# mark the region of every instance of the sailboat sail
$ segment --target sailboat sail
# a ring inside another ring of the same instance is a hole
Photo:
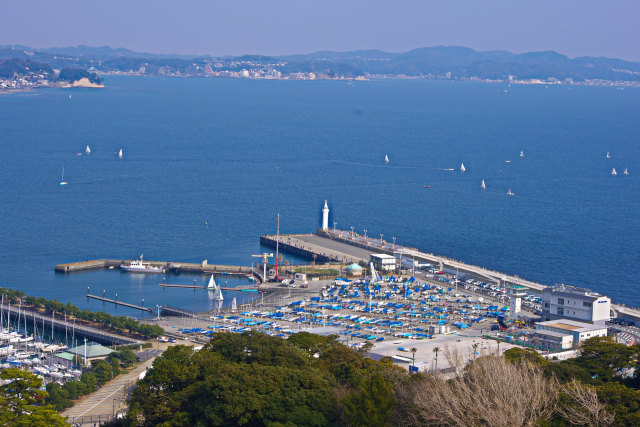
[[[466,170],[465,165],[464,167],[464,163],[461,163],[460,170],[461,172],[465,172]]]
[[[64,178],[64,166],[62,169],[62,174],[60,184],[61,186],[66,185],[67,185],[67,183]]]
[[[221,288],[219,287],[217,287],[214,292],[213,299],[216,301],[223,301],[224,299]]]
[[[608,160],[611,156],[610,157],[610,152],[608,152],[606,153],[606,157]]]
[[[385,163],[387,163],[388,165],[389,161],[388,154],[387,156],[385,153]]]
[[[617,174],[617,172],[615,168],[613,168],[611,174],[611,175],[616,176]]]
[[[86,154],[90,154],[91,153],[91,149],[90,149],[89,145],[87,145],[85,151]]]
[[[237,304],[236,297],[234,297],[232,301],[232,305],[231,308],[232,312],[237,312]]]
[[[484,191],[486,189],[486,185],[484,179],[483,179],[481,183],[481,189]]]
[[[512,196],[515,194],[511,191],[510,187],[507,194],[507,195]]]
[[[628,168],[625,168],[624,172],[622,173],[625,175],[629,175]]]
[[[216,283],[214,279],[214,275],[212,274],[209,281],[207,288],[209,290],[214,290],[214,292],[217,288],[217,287]]]
[[[123,150],[122,147],[119,151],[118,155],[119,159],[122,159],[123,155]]]
[[[524,157],[524,153],[522,149],[520,152],[520,157]]]

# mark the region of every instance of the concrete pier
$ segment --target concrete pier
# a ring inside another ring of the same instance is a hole
[[[255,274],[251,266],[241,266],[195,263],[188,263],[165,261],[144,261],[144,263],[156,267],[162,267],[168,272],[183,273],[206,274],[252,277],[261,282],[262,279],[260,275]],[[108,268],[119,269],[121,264],[130,264],[133,260],[103,259],[99,259],[55,265],[54,271],[58,273],[68,273]]]

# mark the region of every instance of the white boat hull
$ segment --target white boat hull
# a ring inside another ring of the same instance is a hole
[[[121,264],[120,269],[124,271],[136,273],[164,273],[165,269],[161,267],[156,267],[148,265],[146,266],[132,266],[122,265]]]

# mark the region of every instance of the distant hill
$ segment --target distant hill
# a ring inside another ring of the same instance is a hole
[[[189,55],[170,55],[136,52],[123,48],[112,48],[108,46],[94,47],[80,45],[75,47],[35,49],[24,46],[0,46],[0,58],[17,58],[45,63],[55,69],[78,68],[107,73],[130,73],[152,75],[219,75],[247,70],[253,73],[316,74],[319,78],[371,76],[401,76],[454,79],[525,80],[538,79],[548,81],[569,79],[575,81],[595,80],[640,82],[640,63],[602,57],[586,57],[570,58],[554,51],[532,52],[517,54],[506,51],[490,51],[482,52],[459,46],[439,46],[419,48],[399,53],[393,53],[376,50],[359,50],[344,52],[322,51],[305,54],[277,56],[251,55],[217,57]]]

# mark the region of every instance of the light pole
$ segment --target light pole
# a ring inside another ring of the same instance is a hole
[[[380,244],[382,248],[383,243],[383,239],[382,241],[384,235],[382,234],[380,234]]]
[[[395,236],[392,237],[393,241],[393,249],[395,252],[396,244],[395,246],[396,238]]]
[[[334,221],[333,224],[334,226],[333,230],[335,235],[336,230],[337,222]]]
[[[365,241],[367,236],[367,231],[369,230],[365,229],[364,230],[364,235]]]
[[[354,235],[354,228],[353,226],[349,228],[351,228],[351,238],[353,241]]]

